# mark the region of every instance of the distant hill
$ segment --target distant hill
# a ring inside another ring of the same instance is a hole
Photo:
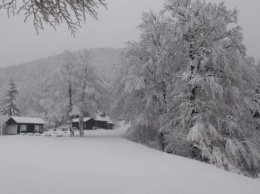
[[[42,110],[37,105],[41,99],[44,99],[44,95],[48,95],[50,89],[46,88],[51,86],[50,80],[53,80],[57,74],[61,63],[60,59],[60,55],[56,55],[43,59],[41,59],[31,62],[14,66],[0,68],[0,99],[2,99],[4,92],[8,85],[10,78],[13,78],[18,88],[19,92],[19,97],[18,104],[21,108],[23,113],[29,115],[45,117],[47,113]],[[99,76],[109,84],[114,85],[112,84],[117,76],[118,69],[120,65],[119,54],[120,56],[121,49],[103,48],[96,48],[94,49],[89,49],[91,63],[94,68]],[[75,52],[81,52],[80,50]]]

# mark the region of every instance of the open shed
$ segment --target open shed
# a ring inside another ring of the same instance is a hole
[[[6,135],[14,135],[22,133],[42,133],[43,131],[43,126],[45,123],[42,119],[38,118],[22,117],[18,117],[12,116],[5,122],[6,126]]]

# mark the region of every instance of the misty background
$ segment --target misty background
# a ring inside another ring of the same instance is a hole
[[[5,11],[0,11],[0,32],[1,36],[0,53],[0,67],[15,65],[58,54],[67,49],[74,50],[79,50],[87,48],[109,47],[116,48],[124,48],[125,42],[129,41],[138,40],[140,32],[137,27],[141,21],[141,13],[151,10],[157,12],[162,9],[164,1],[160,0],[107,0],[107,10],[103,7],[99,7],[98,12],[98,21],[88,16],[86,23],[83,23],[81,28],[76,32],[76,37],[72,37],[65,24],[57,27],[56,32],[52,27],[45,25],[43,31],[40,30],[38,36],[30,20],[24,23],[24,15],[10,16],[9,19]],[[239,24],[243,27],[244,41],[247,47],[247,54],[259,59],[259,53],[260,37],[259,39],[260,29],[258,23],[260,19],[260,13],[258,9],[260,5],[259,0],[225,0],[225,4],[230,8],[236,7],[240,10],[239,17]],[[212,2],[222,2],[222,0],[209,0]]]

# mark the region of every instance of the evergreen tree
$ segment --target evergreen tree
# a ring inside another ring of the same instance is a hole
[[[10,79],[9,85],[9,89],[6,90],[6,97],[1,103],[2,108],[1,110],[1,114],[11,116],[21,116],[21,112],[18,106],[17,105],[17,101],[18,91],[16,86],[13,80],[14,79]]]

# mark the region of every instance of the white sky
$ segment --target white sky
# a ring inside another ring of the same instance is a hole
[[[101,7],[98,11],[99,15],[99,21],[89,18],[85,24],[83,23],[81,28],[76,34],[76,38],[72,37],[66,26],[59,26],[56,32],[52,27],[46,26],[44,31],[40,31],[40,35],[37,35],[31,22],[24,23],[23,19],[23,15],[8,18],[4,11],[0,11],[0,67],[18,64],[60,53],[67,49],[76,50],[86,48],[107,47],[120,48],[124,47],[124,43],[129,40],[137,40],[139,36],[140,31],[136,28],[141,22],[140,16],[143,11],[153,10],[154,11],[159,11],[163,6],[163,0],[107,0],[108,8],[107,10]],[[240,24],[244,30],[245,43],[248,49],[248,54],[253,56],[259,59],[260,47],[260,27],[258,26],[260,19],[260,11],[258,10],[260,6],[260,0],[225,0],[226,4],[229,8],[237,7],[240,11]],[[220,2],[223,0],[207,0],[213,2]]]

